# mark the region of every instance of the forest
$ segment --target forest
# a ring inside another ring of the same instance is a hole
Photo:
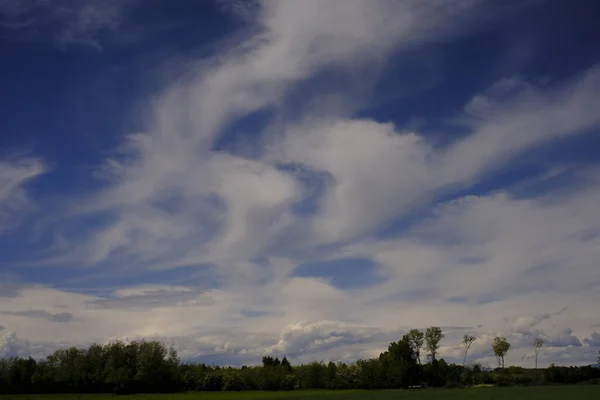
[[[591,366],[575,367],[550,366],[530,369],[514,366],[504,367],[504,358],[511,345],[503,336],[496,338],[491,349],[497,357],[498,369],[484,369],[479,364],[467,365],[469,347],[476,339],[468,334],[463,337],[464,360],[462,364],[448,363],[438,356],[439,342],[445,337],[440,327],[430,327],[423,331],[413,329],[396,342],[389,343],[388,349],[375,358],[359,360],[353,363],[315,362],[292,366],[286,357],[262,357],[262,365],[234,367],[224,367],[199,363],[182,362],[174,348],[170,348],[157,341],[135,341],[128,343],[118,341],[103,345],[95,344],[86,349],[70,348],[58,350],[44,359],[22,358],[13,357],[0,360],[0,394],[33,393],[109,393],[122,394],[197,391],[288,390],[321,389],[387,389],[421,387],[469,387],[479,385],[514,386],[570,384],[600,384],[600,369]],[[536,357],[543,345],[541,338],[532,343]],[[421,352],[425,353],[426,362],[421,361]]]

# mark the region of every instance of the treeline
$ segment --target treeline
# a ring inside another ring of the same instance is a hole
[[[0,393],[47,393],[88,392],[170,392],[179,390],[178,384],[181,364],[176,352],[172,349],[168,349],[161,343],[153,341],[141,341],[129,343],[117,342],[102,346],[95,344],[86,349],[71,348],[58,350],[44,359],[39,361],[32,358],[9,358],[0,360]]]
[[[105,345],[93,345],[86,349],[71,348],[57,351],[43,360],[12,358],[0,360],[0,393],[21,393],[112,392],[118,394],[142,392],[212,391],[327,389],[365,389],[406,388],[416,386],[445,387],[466,387],[479,384],[518,385],[600,383],[600,369],[589,367],[551,367],[544,369],[526,369],[519,367],[498,368],[494,371],[483,370],[477,365],[470,367],[449,363],[437,358],[438,345],[443,336],[441,329],[433,327],[424,332],[413,330],[397,342],[393,342],[379,357],[350,363],[316,362],[295,366],[290,365],[286,357],[263,357],[262,366],[224,367],[180,362],[175,350],[155,341],[140,341],[129,343],[118,342]],[[428,363],[421,363],[420,349],[427,351]],[[465,336],[465,359],[472,340]]]

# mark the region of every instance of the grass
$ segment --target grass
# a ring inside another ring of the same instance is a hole
[[[201,392],[173,394],[142,394],[127,396],[115,396],[111,394],[69,394],[47,395],[10,395],[0,396],[0,400],[97,400],[112,399],[139,400],[243,400],[294,399],[335,400],[390,400],[394,399],[417,400],[539,400],[595,400],[600,399],[600,386],[559,386],[557,387],[529,387],[495,388],[447,389],[401,390],[362,391],[358,390],[330,391],[265,392],[215,392],[211,393]]]

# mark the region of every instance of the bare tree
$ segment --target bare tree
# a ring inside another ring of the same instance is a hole
[[[538,356],[544,344],[544,340],[540,338],[535,338],[532,342],[533,352],[534,350],[535,364],[535,369],[539,368],[538,367]]]
[[[466,333],[463,337],[462,343],[464,347],[464,353],[463,366],[466,364],[467,356],[469,350],[472,344],[476,339],[474,336],[466,335]]]

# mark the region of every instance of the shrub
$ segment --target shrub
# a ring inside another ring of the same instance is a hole
[[[501,387],[505,387],[512,386],[513,382],[511,381],[510,377],[504,374],[499,374],[495,376],[495,386]]]
[[[207,373],[203,380],[202,390],[207,391],[218,391],[222,390],[223,386],[223,377],[219,372],[215,371],[210,371],[212,372]]]
[[[286,374],[283,378],[282,382],[281,383],[281,390],[292,390],[296,389],[298,385],[297,384],[295,376],[292,374]]]
[[[223,380],[223,390],[228,391],[239,391],[244,390],[244,382],[242,378],[238,372],[234,370],[230,370],[224,375]]]

